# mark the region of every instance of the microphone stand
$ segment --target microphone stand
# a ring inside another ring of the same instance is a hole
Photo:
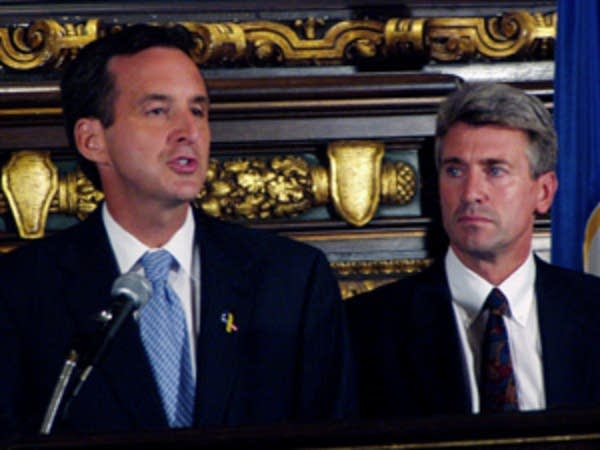
[[[71,403],[78,394],[82,386],[90,374],[94,364],[100,359],[106,349],[107,343],[103,341],[103,333],[106,327],[113,318],[111,311],[107,310],[103,310],[98,315],[97,320],[103,324],[103,327],[98,330],[92,338],[92,343],[91,348],[81,352],[81,342],[77,341],[76,345],[69,352],[65,360],[61,371],[59,375],[39,431],[43,435],[49,435],[52,431],[54,425],[61,405],[64,402],[62,417],[66,418]],[[65,395],[79,363],[83,364],[80,370],[79,376],[74,388],[71,388],[70,394]],[[96,354],[96,357],[90,363],[90,357]]]
[[[64,403],[62,417],[65,418],[71,402],[78,393],[87,377],[91,371],[91,364],[88,364],[90,349],[82,351],[82,347],[83,339],[75,341],[73,348],[69,351],[57,380],[39,431],[43,435],[48,435],[52,432],[60,407]],[[103,310],[97,315],[97,320],[104,325],[97,331],[92,338],[92,349],[97,348],[101,339],[103,331],[112,318],[111,312],[107,310]],[[71,384],[71,379],[76,371],[78,364],[82,364],[86,369],[79,375],[77,384],[71,390],[70,394],[66,395],[67,389]]]
[[[74,370],[76,368],[79,357],[78,351],[71,350],[66,358],[56,384],[50,401],[47,408],[40,430],[40,434],[45,435],[49,435],[51,432],[54,425],[59,408]]]
[[[47,435],[51,433],[58,412],[74,371],[80,362],[82,365],[78,380],[67,399],[63,411],[63,417],[66,417],[71,404],[94,368],[104,356],[117,333],[122,327],[126,320],[139,308],[147,303],[152,293],[152,287],[149,281],[143,276],[133,272],[129,272],[115,279],[110,294],[117,299],[109,307],[99,313],[97,319],[102,325],[92,338],[91,345],[86,345],[87,349],[80,354],[77,344],[69,353],[62,367],[40,429],[40,434]]]

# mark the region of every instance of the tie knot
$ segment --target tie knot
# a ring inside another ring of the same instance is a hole
[[[162,249],[160,250],[151,252],[147,252],[142,256],[141,263],[144,269],[146,277],[150,280],[153,285],[159,285],[167,281],[168,274],[174,262],[174,257],[166,250]]]
[[[489,309],[490,313],[500,315],[505,315],[508,309],[508,304],[507,300],[502,291],[494,287],[486,299],[484,306],[484,309]]]

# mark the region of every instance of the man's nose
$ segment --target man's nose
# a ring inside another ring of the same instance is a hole
[[[201,136],[204,123],[200,118],[190,111],[187,111],[178,113],[175,119],[173,134],[172,138],[179,142],[196,142]]]
[[[466,176],[464,180],[463,191],[463,199],[468,202],[480,202],[485,196],[485,189],[484,176],[481,174],[476,172],[470,171]]]

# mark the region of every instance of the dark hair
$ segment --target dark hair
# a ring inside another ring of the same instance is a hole
[[[557,139],[551,114],[537,97],[530,95],[519,89],[505,84],[476,83],[466,84],[451,94],[440,106],[437,117],[436,128],[436,163],[439,168],[443,139],[451,126],[458,122],[462,122],[472,125],[483,125],[492,124],[505,126],[523,131],[528,134],[530,144],[527,151],[532,177],[537,178],[542,174],[555,170],[557,155]]]
[[[79,164],[83,172],[97,188],[101,188],[100,178],[95,164],[85,158],[77,151],[74,134],[75,123],[81,118],[90,117],[99,119],[104,127],[108,127],[114,122],[115,78],[108,70],[108,64],[112,57],[119,55],[132,55],[152,47],[160,47],[177,48],[190,56],[194,45],[191,33],[181,25],[162,27],[140,24],[124,27],[121,31],[106,35],[92,42],[83,48],[75,59],[69,64],[61,82],[61,92],[66,131],[70,147],[76,151]]]

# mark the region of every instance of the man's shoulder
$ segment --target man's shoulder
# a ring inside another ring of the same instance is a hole
[[[48,235],[42,238],[22,242],[14,249],[3,255],[3,259],[10,260],[17,260],[23,258],[30,258],[37,254],[50,253],[64,253],[65,249],[72,242],[81,240],[82,236],[82,230],[88,227],[89,224],[83,221],[68,228]]]
[[[365,308],[372,310],[377,309],[387,310],[394,309],[398,307],[405,307],[424,296],[432,297],[433,296],[437,297],[446,293],[448,289],[445,272],[443,264],[437,262],[431,266],[417,273],[407,275],[393,282],[386,284],[367,292],[352,297],[346,301],[349,310],[361,311]]]
[[[545,287],[550,287],[559,290],[571,290],[582,288],[586,290],[592,289],[593,291],[600,290],[600,277],[580,271],[562,267],[542,260],[537,258],[538,282]]]
[[[313,246],[279,235],[272,231],[249,227],[243,224],[226,221],[197,212],[196,214],[197,226],[199,226],[200,239],[202,239],[202,232],[207,233],[206,239],[211,239],[222,248],[231,250],[235,252],[242,252],[254,257],[280,258],[286,255],[293,255],[297,257],[304,257],[313,258],[318,255],[323,256],[322,252]]]

